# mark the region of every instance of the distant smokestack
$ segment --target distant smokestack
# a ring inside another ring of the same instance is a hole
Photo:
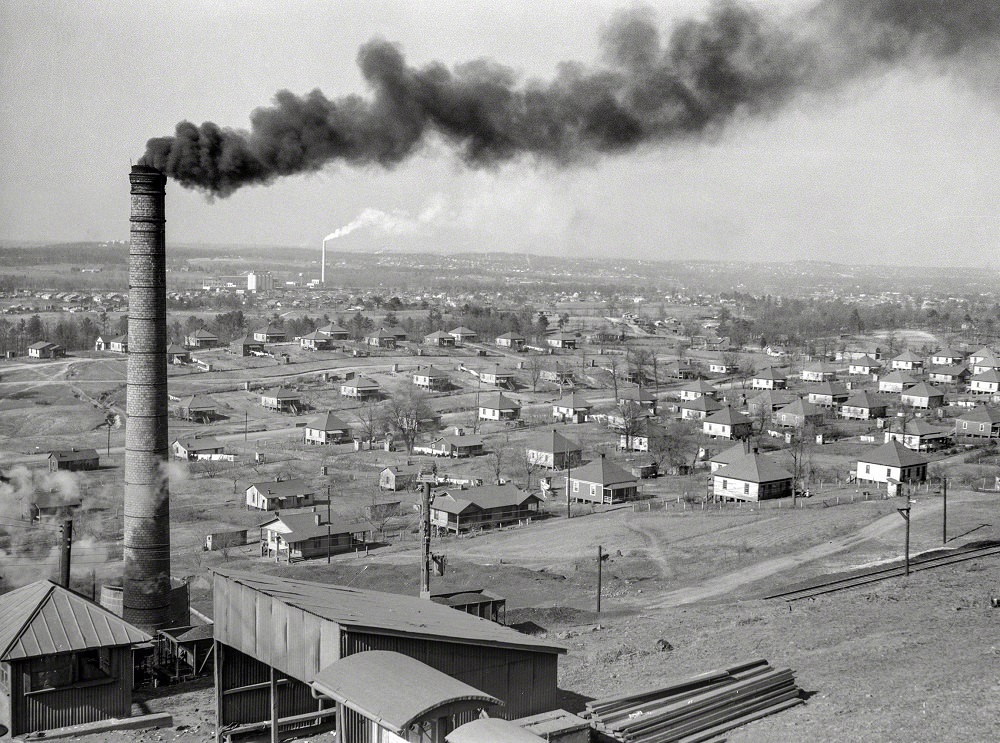
[[[155,168],[138,164],[130,172],[131,189],[129,293],[127,384],[127,415],[125,457],[123,618],[147,630],[153,631],[169,626],[170,582],[169,498],[167,478],[163,467],[168,457],[168,412],[167,395],[165,267],[165,175]]]
[[[325,238],[322,243],[321,260],[321,270],[320,281],[321,285],[325,285],[325,273],[327,257],[326,254],[326,243],[328,238]]]

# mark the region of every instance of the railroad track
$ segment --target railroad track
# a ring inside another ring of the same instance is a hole
[[[868,571],[863,573],[764,596],[764,600],[781,599],[790,602],[866,585],[891,578],[903,576],[905,572],[905,565],[896,566]],[[911,560],[910,566],[911,573],[950,565],[983,557],[1000,556],[1000,546],[995,545],[985,547],[962,550],[920,559]]]

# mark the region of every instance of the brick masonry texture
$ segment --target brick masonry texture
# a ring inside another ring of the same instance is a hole
[[[130,174],[131,194],[129,276],[129,355],[127,367],[127,414],[125,467],[123,617],[150,632],[169,625],[170,585],[169,494],[163,467],[168,455],[168,413],[166,352],[165,249],[165,177],[154,169],[136,165]]]

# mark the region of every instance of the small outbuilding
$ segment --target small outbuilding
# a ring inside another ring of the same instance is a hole
[[[266,481],[250,485],[246,490],[246,505],[248,509],[255,509],[269,511],[292,508],[299,508],[311,506],[315,502],[316,489],[303,480],[295,479],[280,481]]]
[[[94,448],[72,448],[61,450],[54,450],[49,453],[48,462],[50,471],[82,471],[99,469],[99,455]]]
[[[89,599],[47,580],[41,580],[0,596],[0,719],[12,736],[130,716],[133,686],[133,646],[153,639],[149,635]]]

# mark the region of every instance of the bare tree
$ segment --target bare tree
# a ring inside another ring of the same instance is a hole
[[[727,375],[731,370],[738,370],[739,366],[739,353],[732,351],[726,351],[721,353],[721,362],[725,365]]]
[[[367,442],[369,449],[373,442],[382,431],[381,426],[382,422],[379,404],[374,400],[370,399],[363,402],[361,408],[357,411],[356,415],[359,421],[359,425],[358,429],[362,436],[362,441]]]
[[[399,436],[403,441],[406,447],[407,453],[411,453],[417,437],[421,431],[425,429],[428,421],[432,419],[433,413],[427,400],[426,394],[418,388],[413,386],[405,386],[381,405],[380,418],[383,429]]]
[[[742,389],[746,390],[748,381],[752,378],[756,370],[752,356],[747,355],[739,359],[737,366],[737,375],[741,383]]]
[[[509,442],[509,438],[502,443],[498,442],[486,457],[494,473],[494,483],[499,484],[502,478],[502,473],[507,461],[507,446]]]
[[[611,353],[608,358],[609,360],[609,367],[611,374],[615,400],[617,404],[619,398],[618,377],[618,372],[619,360],[616,353]]]
[[[520,464],[525,476],[525,489],[530,491],[532,486],[532,480],[533,474],[537,469],[537,465],[534,459],[529,454],[526,447],[522,452],[520,460]]]
[[[373,530],[377,531],[380,535],[384,535],[386,524],[393,518],[399,515],[400,505],[398,501],[386,502],[379,502],[381,493],[376,482],[369,491],[369,503],[361,509],[360,517],[372,526]]]
[[[646,378],[646,372],[650,362],[651,353],[648,349],[642,348],[629,348],[626,357],[630,372],[634,375],[636,382],[642,386]]]
[[[624,448],[628,450],[632,448],[632,440],[642,429],[643,421],[645,417],[645,411],[637,401],[629,400],[624,400],[619,404],[618,408],[622,418],[621,430],[625,438],[625,444]]]
[[[535,355],[530,355],[527,360],[527,364],[533,392],[537,391],[537,385],[541,375],[542,369],[542,365],[539,357]]]
[[[815,430],[812,424],[805,423],[795,428],[787,435],[790,439],[789,446],[789,452],[792,459],[793,489],[793,506],[796,502],[798,490],[807,490],[810,470],[812,443],[815,439]]]

